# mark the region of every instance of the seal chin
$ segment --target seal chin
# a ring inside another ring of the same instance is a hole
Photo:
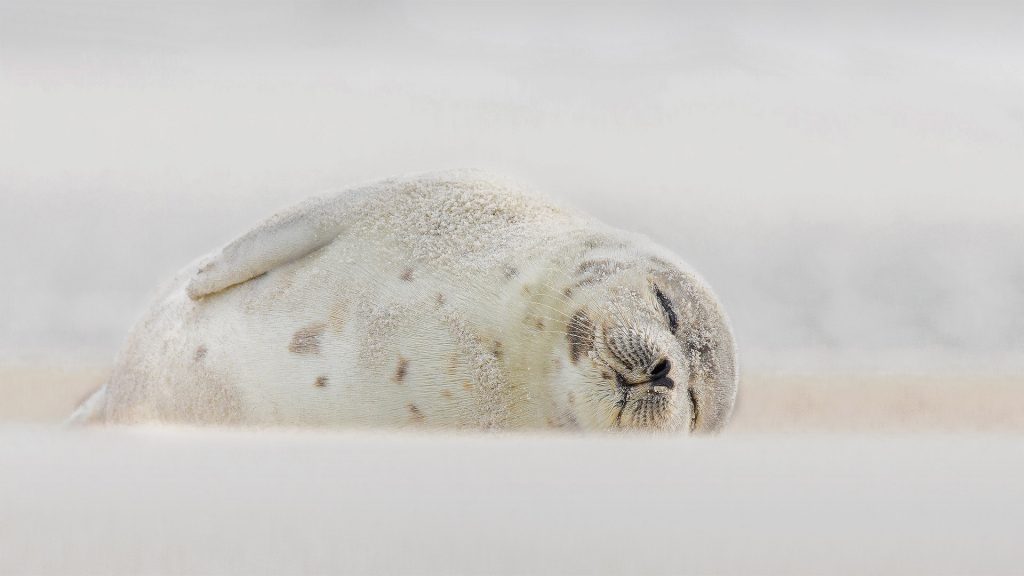
[[[680,410],[676,403],[675,394],[656,390],[641,391],[625,389],[618,407],[619,411],[616,417],[616,426],[621,429],[642,431],[674,431],[681,428]]]

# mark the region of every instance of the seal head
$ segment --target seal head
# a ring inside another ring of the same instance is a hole
[[[557,354],[564,354],[563,368],[552,381],[555,399],[567,419],[586,429],[613,429],[704,432],[717,431],[726,423],[735,402],[738,379],[733,335],[721,306],[707,285],[694,273],[661,257],[622,252],[615,257],[588,259],[580,263],[563,293],[566,308],[565,344]]]

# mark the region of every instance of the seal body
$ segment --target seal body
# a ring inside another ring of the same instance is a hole
[[[713,430],[724,424],[736,396],[734,343],[725,317],[709,289],[672,254],[640,236],[612,229],[493,176],[477,172],[448,172],[379,182],[310,201],[274,217],[232,243],[179,273],[132,331],[107,385],[77,411],[74,420],[88,422],[171,422],[203,424],[395,426],[413,425],[460,428],[539,428]]]

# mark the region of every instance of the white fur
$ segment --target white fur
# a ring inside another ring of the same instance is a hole
[[[482,428],[541,427],[571,423],[591,427],[591,419],[567,417],[566,390],[583,385],[566,358],[566,320],[572,312],[567,298],[558,293],[589,242],[603,241],[632,249],[647,242],[601,225],[496,178],[477,172],[449,172],[380,182],[305,203],[270,220],[178,275],[132,332],[106,388],[78,412],[77,419],[116,422],[163,421],[226,424],[345,425],[424,425]],[[735,392],[735,370],[731,387],[722,401],[731,405]]]

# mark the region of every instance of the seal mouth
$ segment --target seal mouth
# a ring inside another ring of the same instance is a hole
[[[671,414],[674,402],[670,393],[672,387],[657,384],[658,380],[648,380],[640,382],[629,382],[624,375],[615,370],[616,388],[620,395],[619,399],[616,403],[615,427],[619,429],[631,428],[648,429],[659,429],[668,427],[672,420]],[[686,390],[690,411],[688,430],[693,433],[697,419],[697,404],[692,388],[688,386]],[[647,384],[652,385],[645,393],[641,392],[638,387]],[[631,417],[625,426],[622,419],[627,414]],[[644,394],[638,399],[637,394]]]

